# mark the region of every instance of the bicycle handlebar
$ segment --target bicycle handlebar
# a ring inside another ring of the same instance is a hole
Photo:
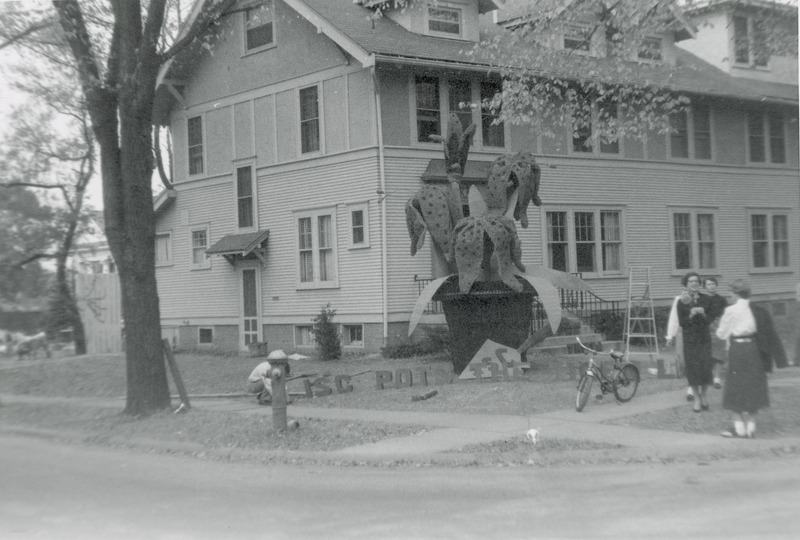
[[[576,340],[579,345],[585,350],[593,354],[603,354],[608,355],[616,359],[622,359],[624,355],[620,352],[616,352],[612,349],[611,351],[607,352],[601,351],[597,351],[588,347],[582,343],[579,336],[576,336]]]

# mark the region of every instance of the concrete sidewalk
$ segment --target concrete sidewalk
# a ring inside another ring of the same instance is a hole
[[[792,446],[800,446],[800,438],[740,440],[725,439],[717,435],[697,434],[621,426],[603,423],[611,420],[678,407],[687,407],[684,390],[638,397],[625,404],[616,404],[612,396],[600,403],[589,403],[582,413],[577,413],[574,408],[527,416],[421,412],[308,407],[289,405],[287,411],[289,418],[308,418],[425,426],[433,428],[412,436],[393,438],[325,453],[332,458],[366,458],[411,459],[455,452],[470,445],[503,440],[520,440],[531,427],[539,430],[541,438],[587,440],[625,448],[615,452],[658,457],[686,453],[713,453],[719,451],[730,452],[733,447],[742,450]],[[193,400],[192,407],[247,414],[270,414],[270,410],[249,399],[221,399]],[[800,387],[800,378],[772,380],[771,387],[786,386]],[[709,394],[712,408],[721,409],[721,391]]]
[[[460,451],[471,445],[506,440],[520,440],[531,427],[539,430],[542,440],[567,439],[590,441],[609,445],[608,449],[590,451],[595,455],[608,454],[618,459],[642,457],[670,459],[678,455],[710,455],[718,453],[728,456],[750,451],[800,446],[800,437],[747,440],[725,439],[720,436],[629,427],[603,423],[616,419],[678,407],[687,407],[684,390],[637,397],[625,404],[616,404],[611,396],[600,403],[590,402],[582,413],[578,413],[573,408],[528,416],[422,412],[310,407],[291,404],[287,410],[289,418],[307,418],[424,426],[429,428],[416,435],[389,439],[329,452],[280,452],[282,456],[311,458],[322,461],[364,461],[384,463],[400,461],[466,461],[471,455]],[[191,399],[191,408],[254,415],[271,415],[271,409],[257,404],[250,396]],[[68,403],[76,405],[119,408],[121,399],[62,398],[17,395],[1,395],[2,403]],[[800,378],[786,378],[770,381],[770,387],[785,386],[800,387]],[[721,392],[712,391],[709,398],[712,409],[721,408]]]

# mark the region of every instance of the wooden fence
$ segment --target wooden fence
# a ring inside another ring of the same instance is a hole
[[[85,330],[88,354],[105,354],[122,352],[122,333],[121,300],[119,281],[117,274],[80,274],[76,275],[76,297],[82,322]]]

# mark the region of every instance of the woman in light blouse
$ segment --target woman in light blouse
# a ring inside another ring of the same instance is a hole
[[[779,368],[785,366],[785,357],[780,340],[775,334],[771,319],[767,311],[750,303],[751,289],[746,281],[739,279],[730,284],[735,302],[726,308],[717,330],[717,338],[729,340],[728,370],[723,395],[723,408],[733,412],[733,427],[722,432],[723,437],[739,437],[754,438],[756,427],[755,417],[759,409],[770,407],[766,372],[771,371],[773,359]]]

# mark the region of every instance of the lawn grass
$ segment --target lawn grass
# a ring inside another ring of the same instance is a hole
[[[104,355],[0,362],[0,393],[69,398],[119,398],[119,409],[79,405],[6,403],[0,409],[1,426],[65,430],[80,434],[80,441],[96,444],[117,445],[149,440],[185,444],[191,453],[236,449],[246,451],[332,451],[393,437],[409,436],[426,431],[428,427],[299,418],[301,429],[282,433],[272,430],[269,408],[262,414],[239,414],[193,408],[189,414],[175,415],[170,410],[137,420],[121,414],[126,391],[124,356]],[[529,415],[573,408],[580,357],[542,354],[531,357],[532,368],[521,378],[511,381],[461,381],[453,376],[451,362],[444,353],[396,360],[367,354],[347,356],[337,361],[325,362],[313,358],[291,362],[292,375],[309,374],[311,381],[321,376],[333,392],[326,396],[306,398],[302,378],[287,383],[296,406],[310,407],[487,414]],[[210,395],[243,395],[248,374],[263,358],[248,356],[176,353],[176,360],[190,400],[201,400]],[[575,439],[547,439],[534,450],[522,435],[513,439],[462,448],[459,453],[485,456],[500,463],[557,463],[559,455],[614,450],[613,446]],[[618,419],[611,423],[642,428],[714,434],[727,425],[729,414],[714,405],[709,413],[693,414],[688,404],[679,402],[671,409]],[[771,387],[772,408],[759,415],[759,438],[800,436],[800,395],[789,388]],[[685,379],[659,379],[642,369],[642,380],[634,400],[649,394],[685,389]],[[410,387],[377,389],[376,372],[410,369],[415,383]],[[334,382],[335,375],[351,375],[352,392],[337,393]],[[771,382],[798,375],[797,369],[781,370],[770,376]],[[783,340],[791,358],[795,338],[791,335]],[[411,399],[436,389],[436,396],[420,401]],[[592,407],[616,406],[612,397]],[[420,385],[422,370],[427,371],[427,386]],[[712,405],[722,392],[712,389]],[[177,394],[170,376],[171,393]]]

